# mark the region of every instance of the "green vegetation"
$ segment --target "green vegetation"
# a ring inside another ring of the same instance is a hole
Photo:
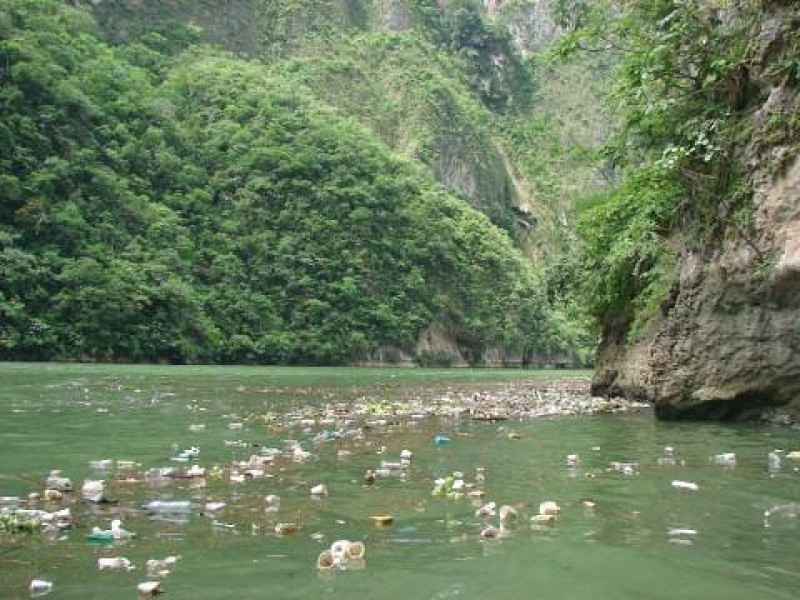
[[[568,54],[585,50],[614,51],[620,58],[610,102],[617,107],[620,128],[604,152],[622,182],[608,192],[583,200],[579,228],[582,241],[581,264],[573,274],[592,317],[601,324],[621,319],[628,324],[628,338],[634,337],[658,310],[674,280],[676,253],[685,248],[701,251],[728,235],[747,239],[751,224],[750,191],[742,158],[750,136],[749,118],[764,99],[762,89],[749,77],[756,57],[750,37],[764,16],[764,6],[748,1],[698,3],[661,0],[654,2],[634,2],[605,6],[601,3],[580,7],[582,27],[563,39],[559,49]]]
[[[206,362],[334,363],[366,357],[376,348],[389,345],[411,353],[420,334],[433,322],[441,323],[474,361],[493,346],[525,354],[547,341],[547,312],[537,278],[506,235],[462,199],[441,188],[424,168],[396,155],[369,130],[324,102],[299,79],[197,44],[198,29],[177,23],[113,47],[102,41],[89,14],[53,0],[11,0],[0,9],[0,94],[4,117],[0,125],[0,358]]]

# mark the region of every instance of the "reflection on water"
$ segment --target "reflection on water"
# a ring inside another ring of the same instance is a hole
[[[169,597],[184,598],[506,598],[727,598],[796,598],[800,583],[796,557],[800,548],[798,511],[773,508],[800,502],[800,476],[785,455],[780,470],[769,471],[768,454],[776,449],[800,450],[797,431],[764,427],[654,422],[651,414],[552,419],[523,423],[481,423],[453,420],[402,421],[372,428],[361,437],[328,440],[315,425],[279,431],[265,421],[249,421],[229,429],[233,415],[281,410],[358,395],[392,396],[405,393],[402,373],[375,383],[363,371],[331,370],[248,370],[30,366],[14,370],[6,366],[0,391],[0,496],[21,495],[40,489],[49,470],[59,468],[76,482],[104,477],[119,505],[72,505],[76,527],[62,535],[0,534],[0,597],[26,597],[29,582],[36,576],[54,582],[53,598],[133,597],[137,583],[147,580],[147,559],[181,556],[161,582]],[[499,540],[480,540],[479,532],[498,518],[478,518],[469,498],[432,497],[433,480],[461,470],[467,483],[476,481],[477,467],[485,468],[484,501],[517,506],[521,516]],[[262,447],[279,447],[292,438],[314,455],[306,462],[281,461],[264,469],[265,476],[233,484],[213,468],[246,459]],[[201,449],[197,462],[208,470],[204,479],[125,481],[124,473],[177,465],[169,459],[194,444]],[[317,555],[339,539],[365,542],[364,569],[317,574]],[[138,536],[113,546],[87,543],[86,534],[96,525],[105,530],[115,517]],[[363,483],[364,471],[398,459],[403,448],[414,454],[406,477],[377,477],[373,485]],[[554,526],[532,526],[529,520],[545,500],[556,500],[563,510]],[[138,569],[128,572],[97,572],[98,557],[127,556]],[[134,469],[113,468],[93,461],[123,459],[143,465]],[[375,528],[370,516],[393,515],[392,525]],[[308,490],[319,483],[328,487],[329,495],[313,499]],[[268,511],[267,495],[280,496],[277,510]],[[275,531],[278,523],[294,523],[295,533]],[[713,458],[724,453],[736,453],[735,464]],[[672,486],[673,480],[695,483],[697,490]],[[436,447],[435,435],[446,434],[452,442]],[[408,386],[427,383],[416,373]],[[765,528],[764,511],[773,511]]]

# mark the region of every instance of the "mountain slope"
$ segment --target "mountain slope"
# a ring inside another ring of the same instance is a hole
[[[172,26],[171,38],[151,33],[113,47],[99,39],[90,14],[53,0],[13,0],[0,9],[0,48],[3,108],[10,117],[0,122],[0,272],[0,354],[2,358],[337,363],[390,354],[426,361],[518,360],[543,344],[547,320],[536,277],[508,237],[462,198],[441,187],[423,165],[398,156],[369,129],[322,101],[311,87],[277,69],[196,45],[197,30],[182,24]]]

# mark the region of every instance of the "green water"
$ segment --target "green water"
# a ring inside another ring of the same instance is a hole
[[[59,541],[36,535],[0,535],[0,598],[27,597],[28,581],[37,576],[55,582],[51,598],[135,597],[135,584],[146,580],[146,559],[181,554],[177,567],[161,582],[169,598],[471,598],[712,599],[797,598],[800,587],[798,519],[776,518],[764,529],[762,513],[774,505],[800,501],[800,477],[789,464],[776,474],[767,471],[767,452],[775,448],[800,449],[798,432],[780,428],[711,424],[656,423],[649,412],[616,416],[572,417],[506,424],[431,420],[370,429],[363,440],[310,443],[314,431],[268,429],[261,421],[246,421],[243,431],[229,431],[230,414],[278,412],[338,399],[438,395],[451,386],[480,388],[513,384],[514,379],[574,375],[570,373],[520,371],[162,367],[0,364],[0,497],[38,491],[50,469],[60,468],[77,483],[95,476],[87,464],[92,459],[132,459],[148,467],[168,466],[173,444],[200,446],[199,464],[210,466],[248,457],[250,448],[227,448],[223,441],[235,439],[277,446],[285,439],[298,439],[319,458],[270,470],[275,477],[234,485],[210,478],[205,489],[193,490],[185,483],[155,489],[145,484],[110,484],[110,491],[121,500],[118,508],[98,509],[72,503],[77,526]],[[136,539],[111,548],[88,545],[84,536],[94,524],[105,528],[116,513],[158,498],[188,499],[200,504],[211,498],[229,503],[218,518],[237,527],[231,531],[213,530],[209,518],[195,511],[187,525],[153,521],[141,514],[124,514],[125,527],[139,534]],[[478,535],[484,524],[466,499],[446,500],[431,497],[432,479],[459,469],[472,479],[476,466],[486,467],[485,498],[503,504],[532,503],[505,539],[482,541]],[[319,551],[341,538],[366,541],[366,569],[319,575],[314,564]],[[395,460],[403,447],[415,452],[408,480],[382,479],[372,487],[361,485],[362,474],[382,459]],[[527,518],[543,500],[557,500],[563,509],[556,526],[532,531]],[[277,520],[296,522],[296,534],[279,538],[270,531],[276,519],[264,513],[264,496],[275,492],[283,498]],[[96,572],[96,557],[121,555],[130,558],[139,568],[131,573]],[[629,476],[606,469],[611,461],[639,461],[640,474]],[[671,543],[666,530],[673,527],[697,529],[689,544]],[[709,455],[734,451],[739,461],[733,470],[709,463]],[[382,531],[372,528],[369,515],[392,513],[395,525]],[[325,482],[331,494],[321,501],[309,498],[308,488]],[[684,466],[658,465],[667,444]],[[669,484],[676,479],[698,483],[699,491],[677,490]],[[436,449],[431,438],[441,431],[453,437],[449,445]],[[564,460],[569,453],[580,453],[581,465],[571,472]],[[192,423],[205,423],[205,433],[187,433]],[[586,497],[598,503],[592,512],[579,503]],[[503,426],[520,433],[521,439],[510,440]],[[353,453],[345,460],[335,457],[339,448]]]

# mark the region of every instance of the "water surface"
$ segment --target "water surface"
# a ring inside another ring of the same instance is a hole
[[[148,558],[182,555],[176,569],[161,581],[170,598],[476,598],[711,599],[796,598],[800,585],[798,519],[774,517],[766,529],[762,513],[773,506],[800,501],[799,474],[786,462],[778,473],[767,470],[767,453],[776,448],[799,450],[798,432],[770,426],[656,423],[651,412],[496,423],[433,419],[373,427],[360,439],[311,443],[322,427],[282,429],[264,418],[245,420],[242,431],[231,431],[227,424],[248,416],[279,415],[302,406],[359,398],[374,400],[441,395],[451,388],[499,389],[522,378],[572,376],[576,373],[471,370],[314,369],[105,366],[0,364],[0,496],[40,491],[47,472],[59,467],[79,485],[85,477],[98,477],[87,465],[93,459],[132,459],[147,467],[169,466],[174,447],[200,446],[199,464],[227,466],[258,451],[258,447],[226,448],[225,439],[279,447],[285,439],[296,439],[316,457],[303,464],[286,463],[270,471],[272,477],[239,484],[209,478],[206,488],[190,489],[188,482],[156,488],[143,484],[109,484],[120,506],[100,509],[74,502],[75,528],[54,541],[39,535],[0,535],[0,598],[27,597],[27,585],[34,576],[55,582],[51,598],[134,597],[136,583],[145,580],[144,563]],[[496,519],[478,519],[469,500],[431,497],[433,480],[459,470],[471,481],[478,466],[486,468],[486,501],[523,505],[519,522],[504,539],[483,541],[478,532]],[[320,551],[342,537],[367,544],[366,569],[319,576],[314,565]],[[153,499],[187,499],[196,506],[187,524],[166,523],[127,511]],[[373,486],[362,485],[362,474],[383,459],[394,460],[406,447],[415,453],[407,479],[381,479]],[[84,538],[93,525],[105,527],[119,513],[138,538],[115,547],[89,545]],[[555,526],[532,530],[528,520],[543,500],[557,500],[563,511]],[[128,556],[139,568],[131,573],[97,573],[97,556]],[[229,504],[217,518],[235,528],[217,530],[199,508],[209,499]],[[723,452],[736,452],[736,468],[715,466],[708,457]],[[367,517],[387,512],[396,518],[392,527],[375,530]],[[638,461],[640,469],[631,476],[608,468],[613,461]],[[273,533],[275,521],[297,522],[298,532],[284,538]],[[266,494],[280,494],[282,502],[278,515],[264,514]],[[331,494],[323,500],[309,498],[309,486],[325,482]],[[437,433],[448,433],[453,442],[437,449],[431,441]],[[698,483],[698,491],[674,489],[673,479]],[[564,457],[575,452],[582,458],[578,468],[568,468]],[[695,535],[669,536],[670,528],[695,529]],[[189,424],[206,424],[205,432],[188,433]],[[592,511],[583,506],[585,498],[598,504]],[[336,458],[342,448],[353,452],[348,458]],[[673,447],[671,466],[665,447]],[[509,439],[512,429],[521,439]]]

